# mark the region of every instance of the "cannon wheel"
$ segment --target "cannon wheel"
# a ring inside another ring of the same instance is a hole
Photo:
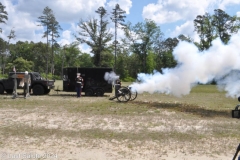
[[[131,92],[131,96],[130,100],[132,101],[136,99],[138,94],[136,93],[138,92],[133,90],[133,92],[130,88]]]
[[[126,87],[122,87],[118,90],[118,94],[117,97],[118,101],[122,102],[126,102],[130,100],[131,96],[131,91]]]

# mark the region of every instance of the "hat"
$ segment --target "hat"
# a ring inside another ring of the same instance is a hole
[[[28,71],[25,71],[25,75],[29,74],[28,73]]]
[[[81,74],[82,73],[77,73],[77,76],[80,76]]]

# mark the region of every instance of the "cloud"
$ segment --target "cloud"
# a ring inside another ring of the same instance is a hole
[[[39,31],[43,29],[37,25],[35,21],[32,21],[31,15],[30,13],[22,12],[17,10],[15,5],[12,4],[11,1],[5,0],[3,2],[4,7],[5,6],[7,7],[5,8],[8,14],[8,20],[6,25],[2,25],[3,31],[4,31],[2,35],[3,39],[7,40],[8,39],[7,37],[10,33],[11,29],[15,31],[16,38],[15,40],[11,40],[11,43],[13,43],[20,40],[23,41],[32,41],[37,42],[35,41],[40,41],[41,38],[42,37],[35,33],[35,31]]]
[[[190,37],[196,42],[200,41],[199,40],[199,34],[198,36],[197,32],[194,31],[194,26],[193,21],[186,21],[186,22],[180,25],[175,27],[174,31],[171,32],[170,36],[173,37],[177,37],[181,34],[183,34]]]
[[[185,35],[193,35],[194,31],[194,26],[193,21],[186,21],[186,22],[180,25],[181,26],[176,26],[175,30],[172,32],[172,36],[175,37],[183,33],[185,33]]]
[[[237,17],[240,17],[240,12],[238,12],[236,13]]]
[[[215,0],[200,0],[202,1],[196,0],[180,0],[182,1],[176,0],[159,0],[158,3],[154,4],[149,4],[143,8],[143,17],[151,19],[160,24],[175,22],[181,20],[185,20],[194,19],[197,15],[201,15],[205,13],[207,9]]]
[[[44,8],[48,6],[52,10],[55,15],[57,20],[63,22],[70,22],[78,20],[81,18],[86,18],[89,16],[93,15],[96,9],[101,6],[104,6],[106,0],[88,0],[90,1],[82,0],[61,0],[39,1],[31,0],[33,1],[25,0],[19,0],[17,6],[16,4],[16,9],[22,12],[31,13],[33,19],[38,20],[36,19],[44,13],[42,13],[44,9]]]
[[[225,8],[229,6],[239,5],[240,3],[240,1],[238,0],[222,0],[219,4],[218,8],[222,9],[223,10],[227,9]]]

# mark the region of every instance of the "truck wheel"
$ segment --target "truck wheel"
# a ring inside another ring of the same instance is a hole
[[[6,90],[7,94],[12,94],[13,92],[13,90],[12,89],[8,89]]]
[[[88,96],[92,96],[93,94],[93,90],[92,89],[88,89],[85,91],[85,95]]]
[[[43,95],[44,93],[44,88],[40,85],[35,85],[33,88],[33,94],[36,95]]]
[[[104,94],[104,93],[103,89],[100,88],[96,90],[96,96],[103,96]]]
[[[52,90],[50,89],[46,89],[44,93],[46,94],[50,94],[48,93]]]
[[[3,94],[4,92],[4,88],[2,84],[0,84],[0,94]]]

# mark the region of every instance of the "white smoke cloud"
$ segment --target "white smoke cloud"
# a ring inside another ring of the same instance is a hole
[[[106,72],[104,76],[104,78],[107,82],[108,80],[108,83],[112,83],[116,81],[116,80],[120,78],[120,76],[116,75],[116,73],[112,71],[110,72]]]
[[[227,46],[223,44],[220,39],[217,39],[212,42],[212,47],[208,50],[203,52],[199,52],[198,48],[193,44],[185,42],[180,42],[174,51],[173,55],[178,63],[179,65],[174,68],[167,68],[163,70],[163,73],[155,72],[152,74],[144,74],[142,73],[138,74],[138,80],[142,81],[139,83],[135,82],[130,86],[135,89],[140,93],[145,92],[153,93],[156,92],[160,93],[171,94],[176,96],[180,96],[189,94],[192,87],[199,83],[207,84],[213,80],[218,80],[220,84],[222,89],[226,90],[228,96],[235,97],[240,95],[240,87],[240,83],[237,82],[236,74],[230,74],[232,70],[240,70],[240,54],[239,50],[240,46],[240,35],[233,35]]]
[[[218,86],[219,90],[223,90],[227,92],[227,96],[233,97],[237,97],[239,92],[240,92],[240,71],[238,70],[233,70],[235,71],[231,71],[227,76],[223,78],[218,81]]]

